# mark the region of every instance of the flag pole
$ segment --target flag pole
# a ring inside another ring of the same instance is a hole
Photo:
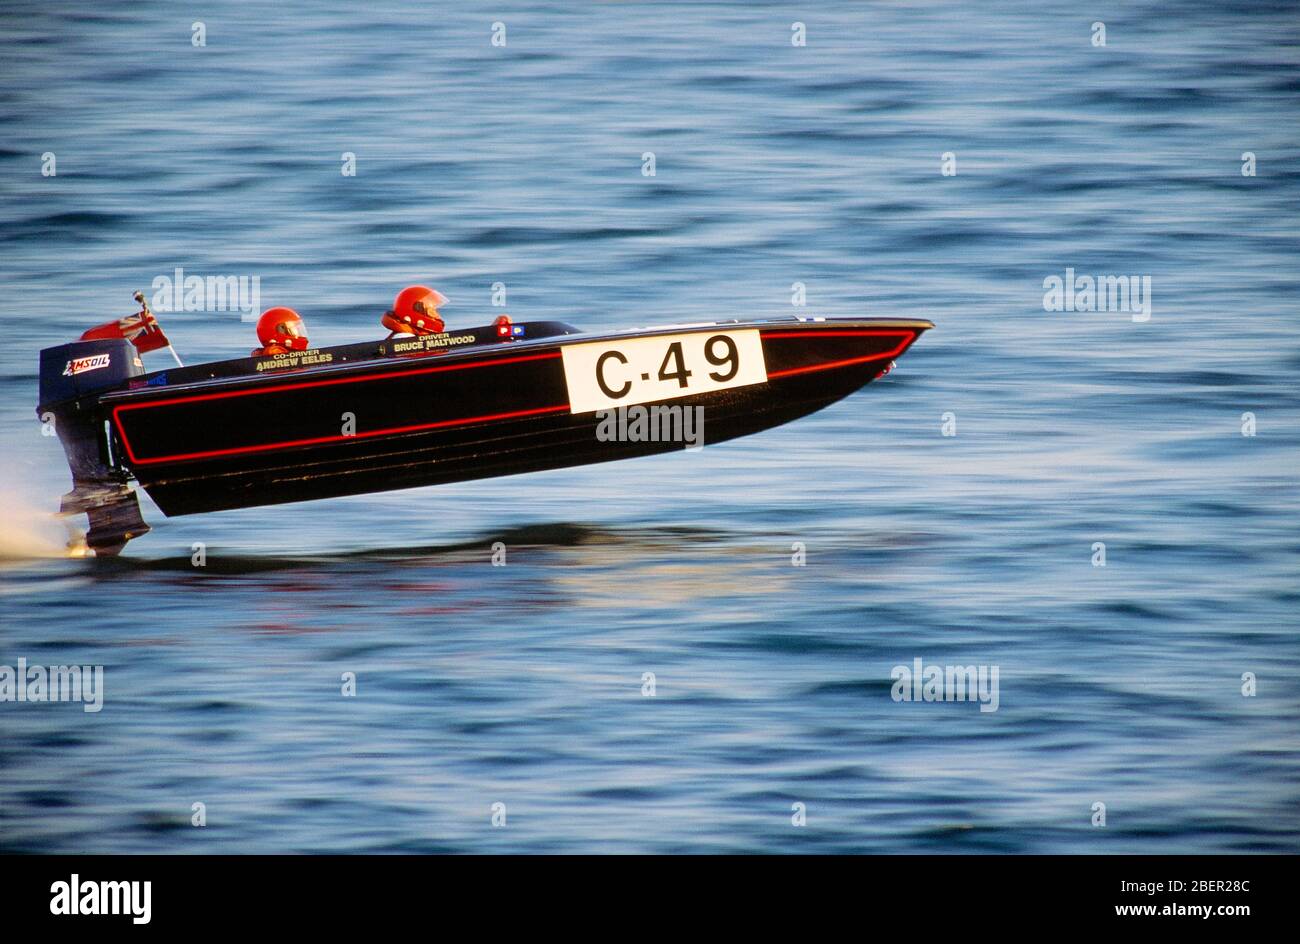
[[[146,300],[142,292],[136,291],[133,296],[134,300],[141,306],[142,313],[151,318],[154,318]],[[167,349],[179,367],[184,367],[183,363],[168,338]],[[154,320],[156,324],[156,318]]]

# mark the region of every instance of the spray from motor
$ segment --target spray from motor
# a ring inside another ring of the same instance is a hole
[[[17,560],[72,556],[87,556],[84,534],[69,534],[64,522],[48,511],[50,496],[39,496],[30,493],[30,488],[21,483],[31,480],[21,476],[21,470],[4,464],[0,469],[0,560]],[[82,553],[74,553],[75,546],[80,546]]]

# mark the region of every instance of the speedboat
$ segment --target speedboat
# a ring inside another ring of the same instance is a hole
[[[792,317],[665,326],[588,334],[557,320],[513,322],[506,316],[487,326],[147,371],[138,337],[94,337],[46,349],[40,354],[39,418],[58,435],[69,462],[74,489],[62,498],[63,514],[88,514],[87,548],[101,555],[117,554],[130,539],[149,531],[130,483],[134,479],[167,517],[458,482],[637,457],[684,448],[681,436],[634,435],[637,420],[687,411],[702,422],[703,439],[709,445],[775,427],[830,405],[886,373],[932,323],[924,320]]]

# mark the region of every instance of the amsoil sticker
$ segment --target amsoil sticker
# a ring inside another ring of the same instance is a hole
[[[110,365],[110,354],[100,354],[91,356],[73,359],[68,362],[63,372],[63,376],[71,376],[106,367]]]

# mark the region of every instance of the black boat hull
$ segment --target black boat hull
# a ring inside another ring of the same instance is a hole
[[[683,449],[683,441],[612,441],[598,434],[606,413],[572,413],[560,346],[592,340],[578,335],[559,343],[505,344],[489,350],[467,350],[408,360],[250,378],[248,382],[110,394],[102,401],[113,432],[116,455],[165,514],[171,516],[449,483],[630,458]],[[703,444],[717,443],[783,424],[829,405],[874,380],[930,326],[927,322],[773,322],[759,327],[768,380],[761,383],[640,404],[644,406],[701,408]]]
[[[98,554],[117,554],[130,539],[148,531],[129,483],[133,478],[168,516],[286,503],[464,481],[611,461],[721,442],[789,422],[845,397],[886,372],[931,324],[926,320],[787,319],[680,326],[587,336],[560,322],[505,323],[417,338],[401,337],[268,357],[250,357],[146,373],[136,350],[125,337],[81,341],[42,350],[38,414],[66,451],[73,482],[61,511],[89,517],[86,544]]]

